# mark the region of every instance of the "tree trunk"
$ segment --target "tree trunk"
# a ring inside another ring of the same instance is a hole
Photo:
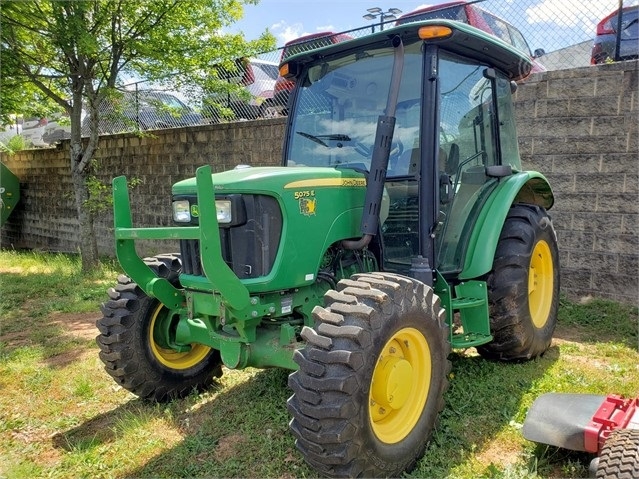
[[[89,191],[87,186],[88,168],[82,166],[82,145],[72,142],[70,150],[72,177],[77,212],[79,224],[80,242],[80,252],[83,272],[88,272],[95,269],[99,263],[99,259],[97,246],[97,242],[94,230],[94,216],[90,209],[85,206],[89,196]]]

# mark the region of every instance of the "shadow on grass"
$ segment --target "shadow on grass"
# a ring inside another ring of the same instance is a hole
[[[452,368],[450,386],[445,396],[445,407],[439,418],[439,422],[427,451],[410,476],[415,477],[476,477],[468,468],[471,455],[481,455],[482,459],[498,467],[509,462],[509,454],[519,454],[520,450],[515,450],[501,440],[493,447],[492,442],[501,431],[510,428],[511,435],[519,435],[522,420],[519,416],[523,399],[535,387],[535,383],[559,358],[559,347],[553,346],[541,357],[530,361],[509,363],[486,360],[479,356],[459,352],[451,354]],[[496,472],[489,467],[484,472],[485,477],[494,477]]]
[[[291,394],[286,385],[288,371],[274,369],[257,372],[245,381],[216,393],[220,386],[215,384],[212,390],[164,405],[158,405],[135,399],[103,414],[96,416],[76,427],[58,434],[52,440],[56,448],[69,452],[92,448],[100,448],[107,444],[114,449],[120,449],[126,438],[127,424],[140,427],[170,417],[171,431],[166,431],[166,443],[178,442],[138,467],[128,470],[116,469],[112,472],[117,477],[283,477],[315,476],[296,451],[293,438],[288,431],[288,414],[286,410],[286,400]],[[150,433],[149,441],[164,437],[164,432],[155,430]],[[124,463],[135,463],[135,458],[122,458]],[[234,371],[225,371],[225,375],[234,375]],[[131,444],[131,449],[136,449],[139,444]]]
[[[153,406],[140,400],[133,400],[121,405],[114,409],[93,417],[80,425],[69,430],[57,433],[52,436],[52,443],[55,448],[70,452],[83,450],[88,448],[111,443],[118,439],[118,429],[121,422],[126,416],[132,414],[141,415],[144,409],[153,414]]]
[[[122,424],[137,415],[139,422],[148,422],[167,417],[166,407],[170,410],[172,433],[175,444],[148,460],[144,465],[128,470],[114,470],[117,477],[284,477],[316,477],[317,473],[308,467],[294,445],[294,440],[288,429],[289,418],[285,403],[291,392],[287,386],[288,371],[274,369],[262,371],[230,388],[196,395],[162,406],[134,400],[53,437],[55,446],[66,451],[72,451],[125,441]],[[416,477],[444,477],[467,460],[466,452],[487,442],[516,415],[522,397],[531,386],[558,357],[558,349],[553,347],[540,359],[524,363],[498,363],[475,357],[452,354],[453,369],[451,385],[446,395],[446,405],[430,446],[412,474]],[[152,431],[153,438],[162,437],[163,431]],[[225,371],[225,375],[232,375],[238,372]]]

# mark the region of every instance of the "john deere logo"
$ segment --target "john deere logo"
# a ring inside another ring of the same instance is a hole
[[[197,204],[193,204],[190,209],[192,218],[193,217],[199,217],[199,208]]]
[[[300,198],[299,201],[300,208],[300,212],[302,215],[309,216],[316,214],[316,198]]]

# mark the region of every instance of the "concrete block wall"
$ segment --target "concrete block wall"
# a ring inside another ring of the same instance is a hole
[[[134,224],[138,226],[165,226],[171,224],[171,187],[173,183],[194,176],[196,168],[209,163],[215,172],[227,170],[241,164],[272,166],[280,164],[284,123],[283,119],[264,121],[254,121],[153,131],[142,137],[125,134],[101,137],[95,156],[97,167],[95,175],[105,183],[110,183],[113,177],[123,175],[140,182],[130,193]],[[63,143],[54,149],[28,150],[11,156],[3,155],[2,160],[21,181],[21,199],[15,211],[0,231],[0,246],[4,248],[30,248],[73,253],[78,250],[78,231],[74,199],[71,181],[68,143]],[[114,256],[113,217],[110,210],[97,215],[95,226],[99,253]],[[179,250],[176,244],[163,241],[143,241],[138,246],[138,252],[143,255]]]
[[[522,161],[526,168],[539,170],[546,175],[554,189],[556,201],[550,212],[558,235],[562,273],[561,284],[562,291],[572,297],[591,295],[639,304],[639,158],[638,147],[639,125],[639,104],[638,61],[548,72],[533,76],[518,89],[516,96],[516,111]]]
[[[554,188],[556,201],[551,213],[558,235],[562,273],[562,291],[570,297],[596,296],[637,304],[639,296],[639,242],[638,61],[536,74],[520,86],[516,95],[516,111],[522,159],[525,168],[539,170],[547,176]],[[96,156],[98,177],[107,182],[121,174],[142,181],[131,193],[134,224],[150,226],[168,225],[171,221],[170,192],[172,183],[193,176],[198,165],[211,164],[214,171],[223,171],[239,164],[276,165],[280,163],[285,120],[274,119],[156,131],[149,136],[115,135],[102,138]],[[30,150],[11,156],[2,155],[2,161],[21,179],[22,199],[13,215],[0,231],[0,246],[38,248],[57,251],[77,251],[77,223],[71,183],[67,143],[55,149]],[[105,211],[96,222],[99,251],[106,255],[113,255],[112,214]],[[139,253],[150,254],[176,250],[176,246],[161,241],[140,244]]]

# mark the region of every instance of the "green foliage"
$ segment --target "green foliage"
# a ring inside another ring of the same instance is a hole
[[[8,140],[6,144],[1,142],[0,143],[0,151],[11,155],[18,151],[20,151],[28,148],[31,146],[31,142],[22,135],[15,135]]]
[[[86,182],[89,193],[89,197],[84,204],[85,208],[95,214],[105,211],[112,207],[113,201],[109,185],[106,184],[94,175],[90,175]]]
[[[86,183],[89,194],[88,198],[84,204],[85,208],[94,214],[98,214],[111,209],[113,205],[112,187],[111,184],[103,182],[94,174],[92,174],[87,178]],[[138,186],[142,183],[142,179],[135,177],[127,178],[127,183],[130,190]],[[97,173],[99,166],[94,161],[94,173]]]
[[[235,58],[251,56],[274,48],[274,37],[266,31],[259,39],[248,41],[240,34],[222,33],[223,29],[243,17],[243,5],[257,3],[252,0],[201,0],[137,2],[106,0],[83,0],[71,2],[46,0],[37,2],[4,2],[0,15],[2,26],[0,47],[3,60],[1,65],[3,81],[2,112],[26,111],[29,104],[39,105],[43,95],[69,111],[75,107],[73,101],[84,98],[87,108],[97,108],[100,99],[118,84],[121,75],[139,77],[172,85],[176,88],[201,85],[209,80],[209,72],[215,65],[226,64]]]
[[[101,102],[122,83],[122,78],[142,77],[148,80],[172,85],[174,89],[199,88],[207,82],[208,72],[212,67],[238,57],[248,57],[274,48],[274,37],[266,31],[259,39],[248,41],[240,34],[223,33],[224,28],[241,18],[244,4],[254,4],[256,0],[164,0],[142,1],[118,0],[33,1],[2,1],[0,12],[0,47],[2,87],[2,115],[24,110],[30,102],[36,105],[42,96],[71,117],[70,161],[79,208],[100,209],[104,203],[106,190],[90,176],[90,164],[97,146]],[[81,249],[84,270],[94,267],[98,257],[92,230],[92,215],[80,215]],[[89,113],[88,141],[82,142],[82,111]]]

